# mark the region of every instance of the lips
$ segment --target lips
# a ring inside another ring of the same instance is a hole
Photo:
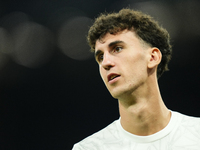
[[[116,78],[120,76],[121,75],[113,73],[111,74],[110,74],[107,76],[108,80],[108,82],[111,81]]]

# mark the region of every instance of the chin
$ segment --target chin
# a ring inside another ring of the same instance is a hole
[[[118,99],[119,94],[117,92],[109,91],[112,97],[116,99]]]
[[[113,98],[118,99],[123,95],[124,95],[125,92],[121,91],[115,91],[117,90],[113,91],[110,91],[110,95],[111,94]]]
[[[112,94],[111,94],[114,99],[118,99],[118,96],[116,96]]]
[[[111,94],[113,98],[118,99],[125,99],[131,95],[132,91],[134,91],[132,88],[132,90],[127,88],[123,89],[120,88],[120,89],[111,90],[110,93]]]

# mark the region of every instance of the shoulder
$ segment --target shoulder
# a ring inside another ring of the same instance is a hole
[[[199,149],[200,145],[199,140],[200,142],[200,118],[198,117],[196,117],[190,116],[175,112],[172,112],[172,115],[174,115],[174,126],[173,130],[170,135],[169,133],[170,145],[173,146],[177,146],[181,147],[181,146],[187,149],[193,149],[195,150]]]
[[[187,125],[191,124],[195,124],[200,125],[200,117],[195,117],[187,115],[177,112],[172,112],[174,116],[175,115],[178,119],[179,118],[181,122],[181,124],[189,124]]]
[[[75,144],[73,150],[86,150],[84,149],[90,150],[90,149],[94,150],[99,148],[99,150],[101,146],[106,143],[111,142],[118,141],[119,139],[119,135],[117,127],[117,124],[119,120],[117,120],[113,122],[106,127],[99,131],[91,135],[79,142]]]
[[[183,114],[176,112],[172,112],[176,119],[175,120],[178,125],[177,128],[178,126],[178,131],[180,131],[185,134],[186,132],[190,133],[194,133],[199,135],[199,139],[200,137],[200,117],[195,117]]]

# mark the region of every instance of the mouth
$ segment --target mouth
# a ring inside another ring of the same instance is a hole
[[[121,75],[115,74],[111,74],[109,75],[108,76],[108,82],[109,82],[120,76]]]

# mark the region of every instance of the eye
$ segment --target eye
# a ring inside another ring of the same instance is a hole
[[[103,54],[99,54],[101,55],[98,55],[97,59],[98,63],[102,62],[103,60]]]
[[[112,50],[115,52],[120,52],[122,49],[122,47],[118,46],[117,46]]]

